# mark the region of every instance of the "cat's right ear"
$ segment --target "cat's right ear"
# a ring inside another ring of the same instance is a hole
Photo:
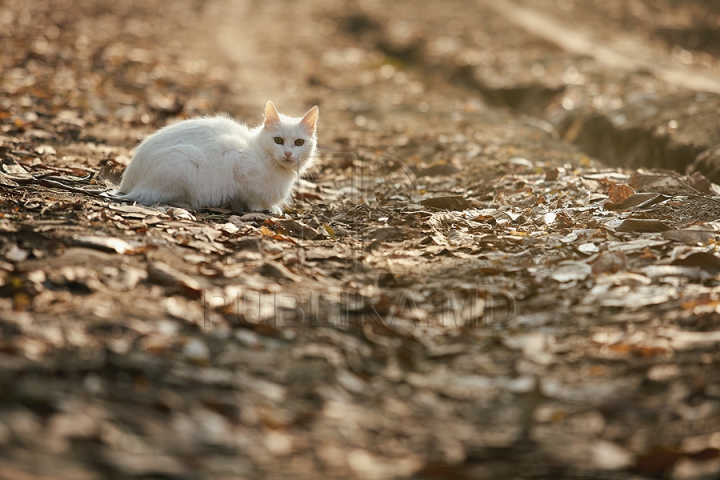
[[[271,128],[278,124],[280,121],[279,113],[274,105],[271,101],[268,101],[265,108],[265,114],[264,118],[263,127],[267,129]]]

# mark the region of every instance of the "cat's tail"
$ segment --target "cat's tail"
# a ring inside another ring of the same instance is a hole
[[[113,189],[115,190],[109,190],[101,193],[100,195],[106,198],[112,199],[115,200],[131,200],[132,202],[132,199],[128,197],[126,193],[122,192],[118,189]]]

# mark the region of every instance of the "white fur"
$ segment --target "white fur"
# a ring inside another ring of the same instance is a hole
[[[319,111],[315,106],[301,118],[288,117],[278,113],[271,101],[267,103],[263,124],[252,129],[225,116],[195,118],[164,127],[144,140],[138,147],[122,178],[118,197],[149,205],[159,202],[190,206],[194,208],[230,205],[232,209],[240,211],[256,211],[269,210],[277,214],[281,213],[281,206],[290,199],[295,181],[313,163],[316,151],[316,124]],[[284,139],[284,145],[275,144],[275,136]],[[293,143],[299,138],[305,141],[300,147]]]

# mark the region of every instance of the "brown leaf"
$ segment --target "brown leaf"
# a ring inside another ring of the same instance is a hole
[[[615,230],[619,232],[661,232],[670,230],[670,227],[661,221],[652,219],[635,219],[631,218],[623,221]]]
[[[666,471],[670,471],[673,466],[682,456],[682,454],[662,447],[653,447],[649,452],[638,456],[636,462],[634,469],[638,474],[659,478],[663,476]]]
[[[630,187],[626,185],[611,184],[608,189],[608,194],[611,202],[616,205],[620,204],[629,197],[636,192]]]
[[[662,236],[667,239],[683,243],[693,244],[698,243],[704,244],[716,238],[717,232],[698,230],[687,229],[683,230],[669,230],[662,233]]]
[[[302,200],[305,201],[310,200],[323,201],[323,197],[315,193],[307,192],[297,192],[295,195],[295,199],[298,201]]]
[[[688,182],[691,187],[704,194],[709,194],[711,191],[711,183],[701,172],[696,172],[686,177]]]
[[[309,226],[300,222],[290,219],[283,219],[281,220],[272,220],[273,223],[283,228],[291,236],[304,239],[312,239],[318,236],[318,232],[316,230]]]
[[[159,262],[153,262],[149,264],[147,271],[149,281],[160,285],[171,286],[178,286],[183,288],[191,293],[193,297],[199,297],[202,291],[202,287],[200,283],[192,277],[181,272],[173,268],[166,264]]]
[[[659,192],[668,194],[699,193],[703,192],[695,187],[706,188],[703,184],[701,177],[697,177],[693,180],[689,178],[672,171],[667,171],[659,170],[648,173],[642,172],[634,172],[628,184],[637,191],[652,192]],[[709,190],[709,182],[707,187]]]
[[[261,252],[261,241],[257,238],[252,237],[250,238],[244,238],[234,243],[234,251],[240,251]]]
[[[623,210],[635,207],[641,208],[642,207],[648,207],[657,203],[659,203],[671,197],[663,194],[652,192],[647,192],[645,193],[636,193],[628,197],[619,204],[614,204],[611,202],[606,202],[604,208],[611,210]]]
[[[627,269],[627,261],[624,253],[620,251],[615,251],[613,252],[606,252],[600,255],[593,264],[592,270],[593,274],[597,275],[603,273],[613,273]]]
[[[720,257],[717,256],[709,252],[695,252],[681,259],[674,260],[671,264],[673,265],[690,266],[697,266],[706,269],[720,269]]]
[[[420,202],[424,207],[433,208],[444,210],[462,211],[472,207],[472,203],[463,197],[457,196],[446,196],[444,197],[437,197],[423,200]]]
[[[258,268],[254,271],[261,274],[261,275],[279,280],[295,281],[295,275],[290,272],[286,267],[276,262],[267,262]]]
[[[545,181],[554,181],[558,179],[559,175],[559,169],[554,167],[545,171]]]
[[[264,224],[260,229],[261,236],[265,236],[275,240],[285,241],[291,243],[298,245],[292,238],[282,235],[277,234],[273,232],[267,227]]]

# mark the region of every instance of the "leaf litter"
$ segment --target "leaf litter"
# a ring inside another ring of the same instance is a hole
[[[226,89],[221,68],[209,82],[193,68],[194,54],[169,43],[165,53],[183,60],[167,71],[166,60],[142,46],[148,37],[172,38],[173,32],[156,32],[129,12],[131,37],[100,41],[101,30],[64,20],[87,37],[72,43],[110,72],[101,84],[80,63],[71,65],[80,84],[94,84],[103,98],[45,98],[66,93],[46,64],[1,60],[17,69],[3,85],[3,97],[0,184],[0,379],[0,472],[54,474],[53,478],[98,478],[110,471],[118,478],[188,478],[187,473],[228,478],[258,478],[290,473],[303,478],[430,478],[450,474],[499,478],[517,468],[538,477],[551,466],[564,474],[614,471],[618,479],[669,471],[691,471],[700,451],[718,458],[717,427],[720,386],[717,368],[720,257],[717,252],[720,189],[699,174],[605,168],[587,161],[581,153],[491,112],[479,97],[438,115],[442,121],[411,126],[396,118],[388,136],[377,123],[381,110],[372,94],[361,92],[347,106],[357,137],[328,124],[321,140],[340,151],[352,145],[352,155],[327,155],[320,173],[304,181],[284,216],[215,209],[190,210],[166,205],[142,206],[113,201],[102,194],[115,186],[137,140],[168,121],[211,111],[224,102],[238,114],[251,114]],[[411,71],[392,81],[384,77],[391,70],[360,59],[354,70],[335,72],[344,89],[370,78],[384,95],[403,95],[424,87]],[[398,38],[385,48],[410,52],[422,34],[387,20]],[[64,55],[41,42],[28,43],[21,55],[53,62]],[[149,85],[148,71],[163,81],[141,92],[126,88],[128,79]],[[434,105],[447,105],[443,94],[422,93]],[[48,462],[37,466],[25,459],[41,451]],[[184,3],[170,16],[198,14]],[[51,14],[40,9],[36,15],[52,24]],[[194,91],[218,95],[216,104]],[[353,46],[371,58],[381,54]],[[346,18],[337,11],[327,21]]]

